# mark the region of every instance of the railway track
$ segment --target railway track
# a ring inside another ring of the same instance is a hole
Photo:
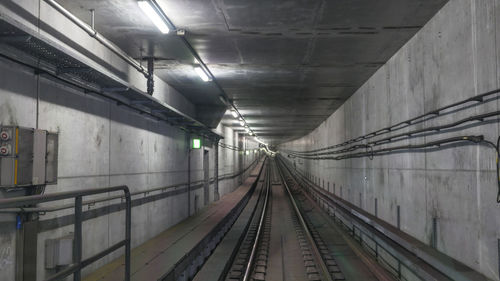
[[[234,281],[325,280],[370,281],[417,280],[486,280],[482,279],[453,278],[449,276],[466,276],[467,272],[452,272],[448,275],[431,264],[424,261],[393,241],[366,225],[366,221],[359,218],[359,214],[346,203],[331,198],[326,192],[310,183],[302,175],[298,174],[281,159],[268,158],[257,189],[246,213],[234,229],[241,229],[237,236],[222,241],[211,261],[212,266],[201,269],[195,281],[216,280]]]
[[[260,280],[346,280],[332,252],[308,217],[304,215],[298,204],[293,191],[295,187],[292,178],[279,169],[275,161],[271,159],[267,167],[263,195],[247,232],[224,279],[228,281],[245,280],[243,281]],[[369,278],[364,280],[373,280]]]

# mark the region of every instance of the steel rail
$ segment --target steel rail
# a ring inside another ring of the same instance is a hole
[[[279,174],[283,184],[288,194],[294,210],[303,228],[310,245],[313,253],[315,257],[316,264],[319,265],[323,281],[332,281],[334,280],[331,275],[329,271],[327,266],[324,261],[313,237],[298,207],[295,199],[284,177],[283,173],[277,165],[276,166]]]
[[[344,238],[346,243],[353,251],[363,262],[367,267],[376,277],[380,281],[394,281],[395,279],[393,275],[380,266],[380,264],[370,256],[368,256],[362,246],[358,246],[352,239],[349,234],[345,233],[343,229],[338,229],[338,232],[342,238]],[[292,171],[290,169],[282,159],[278,157],[277,162],[290,176],[292,180],[296,183],[300,185],[296,178],[292,175]],[[312,201],[315,201],[310,197],[311,196],[304,191],[303,195],[308,198]],[[334,227],[337,227],[331,221]]]
[[[412,272],[424,280],[444,280],[442,276],[455,280],[467,281],[472,280],[489,280],[480,273],[463,264],[459,261],[433,249],[413,237],[407,238],[400,235],[400,230],[393,226],[357,207],[339,197],[323,189],[305,176],[300,171],[296,170],[293,176],[297,182],[301,181],[301,186],[307,191],[314,193],[335,210],[339,218],[346,219],[358,229],[367,234],[374,240],[385,250],[407,267]],[[291,174],[292,167],[282,159],[279,159]],[[408,258],[405,252],[406,250],[412,256]],[[428,270],[419,263],[429,267]],[[435,274],[441,275],[441,277],[435,277]],[[395,246],[389,244],[393,242]]]
[[[260,238],[265,221],[266,214],[268,203],[271,186],[270,175],[270,162],[267,167],[266,178],[266,192],[262,212],[259,221],[258,229],[255,238],[254,242],[252,246],[252,250],[246,267],[244,276],[243,277],[243,281],[249,281],[250,279],[257,250],[258,245],[260,241]]]

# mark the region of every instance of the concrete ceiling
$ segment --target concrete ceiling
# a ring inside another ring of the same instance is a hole
[[[300,0],[190,0],[157,0],[177,28],[186,30],[186,37],[208,66],[224,90],[232,99],[253,130],[263,139],[272,143],[279,143],[303,136],[316,127],[332,113],[431,18],[448,0]],[[89,18],[88,9],[96,9],[96,29],[136,58],[151,56],[156,57],[156,74],[166,81],[199,107],[220,107],[219,90],[212,82],[205,83],[200,80],[193,70],[196,61],[175,34],[161,35],[145,15],[139,9],[135,0],[60,0],[61,4],[84,20]],[[227,113],[222,122],[237,125]]]

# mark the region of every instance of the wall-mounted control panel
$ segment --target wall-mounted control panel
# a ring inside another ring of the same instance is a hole
[[[57,182],[58,135],[42,130],[12,126],[0,126],[0,187],[21,187],[52,184],[58,183]]]

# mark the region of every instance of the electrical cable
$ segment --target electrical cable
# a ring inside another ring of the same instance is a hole
[[[309,153],[322,151],[348,145],[357,142],[375,137],[384,134],[391,132],[397,131],[419,123],[423,121],[427,121],[442,115],[441,112],[448,109],[462,105],[472,102],[483,103],[486,97],[500,93],[500,89],[494,89],[496,90],[489,91],[463,100],[440,108],[415,117],[398,123],[390,126],[356,138],[351,139],[341,143],[323,148],[316,149],[302,152]]]
[[[366,157],[372,160],[374,155],[391,152],[404,149],[409,150],[419,148],[425,148],[437,143],[430,143],[426,145],[406,146],[400,146],[377,150],[373,150],[373,146],[377,146],[407,139],[419,134],[453,128],[468,122],[476,121],[480,124],[484,122],[484,119],[494,117],[500,115],[500,111],[496,111],[477,115],[465,118],[448,124],[419,129],[408,132],[395,135],[369,142],[365,144],[354,145],[350,147],[333,151],[329,150],[383,134],[395,131],[417,123],[413,121],[426,116],[433,115],[438,116],[440,111],[472,101],[484,102],[484,97],[498,93],[500,90],[495,90],[445,107],[440,109],[414,118],[360,137],[347,141],[343,143],[318,149],[306,151],[298,151],[284,150],[289,156],[298,157],[303,159],[322,160],[338,160],[351,158]],[[488,144],[494,148],[496,152],[496,161],[497,193],[497,203],[500,203],[500,135],[497,139],[497,143],[486,140],[482,137],[481,141],[469,140],[478,143],[480,142]],[[355,153],[347,154],[335,157],[322,157],[320,156],[339,154],[355,151],[364,147],[366,151],[363,153]],[[391,129],[402,125],[407,123],[407,126],[400,127],[396,129]]]
[[[415,130],[408,132],[396,135],[370,142],[366,144],[355,145],[344,149],[334,151],[330,151],[318,153],[313,153],[301,152],[293,151],[294,153],[303,155],[312,156],[316,156],[338,154],[347,152],[352,151],[363,148],[367,148],[374,146],[386,144],[407,139],[413,137],[419,137],[414,135],[430,132],[439,131],[455,127],[468,122],[477,121],[480,123],[484,122],[484,119],[493,117],[500,116],[500,111],[493,112],[477,115],[465,118],[451,123],[438,126],[434,126],[422,129]]]
[[[472,135],[468,136],[463,136],[453,137],[427,143],[415,145],[405,145],[397,146],[362,152],[345,154],[339,156],[331,157],[305,156],[296,154],[292,152],[287,152],[296,157],[304,159],[317,160],[342,160],[354,158],[370,157],[379,156],[383,154],[391,153],[397,151],[405,150],[422,149],[432,147],[439,147],[445,144],[448,144],[460,142],[468,142],[479,143],[484,142],[484,135],[479,135],[475,136]]]
[[[405,145],[373,150],[373,146],[367,146],[365,152],[362,152],[346,154],[334,157],[326,157],[302,155],[289,151],[287,152],[289,158],[296,158],[312,160],[342,160],[354,158],[368,157],[371,161],[374,156],[378,156],[396,151],[418,149],[433,147],[439,147],[444,144],[448,144],[460,142],[471,142],[476,144],[483,143],[490,145],[495,149],[496,155],[496,170],[497,192],[496,202],[500,204],[500,135],[497,139],[496,145],[490,141],[484,139],[484,135],[479,135],[477,136],[464,136],[454,137],[418,145]]]
[[[235,151],[244,151],[244,150],[238,147],[231,145],[220,142],[219,141],[219,146],[223,148],[229,149]]]

